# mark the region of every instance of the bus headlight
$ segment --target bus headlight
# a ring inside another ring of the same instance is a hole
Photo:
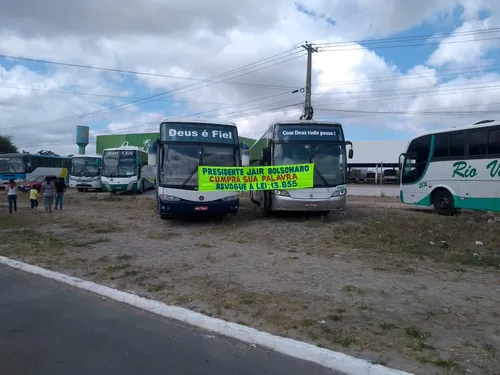
[[[289,193],[287,192],[289,191],[283,190],[274,190],[274,194],[279,195],[285,197],[290,197]]]
[[[232,195],[230,196],[224,197],[223,196],[222,201],[230,201],[237,200],[239,199],[239,195]]]
[[[181,199],[177,197],[169,195],[165,195],[161,194],[163,195],[159,195],[160,200],[167,201],[180,201]]]
[[[346,189],[341,189],[343,190],[337,190],[333,192],[332,197],[342,196],[346,195]]]

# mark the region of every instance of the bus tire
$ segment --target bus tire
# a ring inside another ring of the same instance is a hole
[[[262,209],[264,216],[268,217],[272,215],[272,208],[271,195],[269,192],[265,191],[264,190],[263,195]]]
[[[81,188],[76,189],[79,191],[77,192],[82,192],[85,190]]]
[[[168,220],[169,218],[170,217],[166,214],[160,214],[160,219],[163,220]]]
[[[432,201],[434,208],[439,215],[449,216],[453,216],[456,210],[455,209],[453,197],[451,193],[446,189],[440,188],[433,192]]]
[[[142,181],[140,187],[140,194],[143,194],[144,192],[144,181]]]

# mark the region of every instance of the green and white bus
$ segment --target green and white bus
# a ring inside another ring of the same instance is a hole
[[[132,146],[121,146],[123,147],[105,149],[103,153],[101,175],[102,190],[106,192],[131,192],[135,193],[144,191],[153,188],[155,184],[155,166],[148,166],[148,153],[144,150],[140,148]]]
[[[459,209],[500,211],[500,122],[492,120],[484,120],[465,127],[457,127],[426,133],[414,138],[409,142],[406,153],[400,155],[400,164],[402,168],[400,190],[400,199],[402,203],[424,206],[433,206],[438,213],[444,215],[452,215]]]

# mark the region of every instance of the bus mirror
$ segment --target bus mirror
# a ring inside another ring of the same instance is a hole
[[[403,153],[399,155],[399,156],[398,162],[399,166],[400,171],[403,165],[405,154]]]
[[[353,158],[353,154],[354,154],[352,147],[350,150],[349,148],[348,154],[348,158],[351,159]]]
[[[136,159],[136,166],[139,166],[140,164],[140,159],[138,156]]]

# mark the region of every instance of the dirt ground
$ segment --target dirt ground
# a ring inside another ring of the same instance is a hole
[[[33,214],[28,210],[27,195],[21,195],[20,211],[11,217],[6,211],[6,198],[0,204],[0,254],[170,303],[277,334],[298,339],[417,374],[498,374],[500,370],[500,217],[489,213],[463,213],[454,217],[441,217],[431,211],[404,208],[393,198],[348,197],[347,209],[326,218],[307,215],[282,215],[267,219],[244,197],[239,215],[221,220],[159,220],[152,196],[114,196],[103,194],[69,192],[65,198],[65,211],[47,214],[41,210]]]

